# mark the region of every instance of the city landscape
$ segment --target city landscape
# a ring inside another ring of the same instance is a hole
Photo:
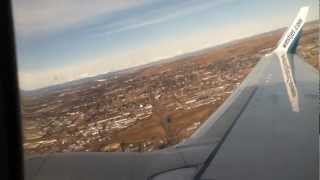
[[[284,29],[275,31],[236,41],[169,59],[161,60],[154,63],[71,82],[38,90],[21,92],[22,111],[24,138],[24,147],[26,155],[43,154],[61,152],[142,152],[161,149],[178,143],[189,137],[213,113],[240,84],[256,64],[262,56],[272,51],[283,33]],[[319,70],[320,66],[318,59],[319,43],[319,21],[306,24],[297,52],[310,64]]]

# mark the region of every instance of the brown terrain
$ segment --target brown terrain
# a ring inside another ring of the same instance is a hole
[[[24,148],[27,155],[61,152],[69,152],[86,151],[95,152],[132,151],[139,152],[157,150],[178,143],[189,137],[225,100],[242,81],[256,64],[261,57],[274,49],[284,30],[279,30],[236,41],[190,54],[159,62],[118,72],[101,75],[96,77],[29,92],[22,91],[22,107],[24,138]],[[319,43],[319,21],[306,24],[297,52],[309,63],[319,70],[320,68],[318,57]]]

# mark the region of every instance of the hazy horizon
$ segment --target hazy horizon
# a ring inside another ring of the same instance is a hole
[[[31,0],[27,2],[20,0],[13,0],[16,37],[17,41],[18,63],[20,88],[24,90],[33,90],[84,78],[103,74],[142,65],[215,46],[285,27],[290,24],[301,6],[306,5],[311,6],[311,14],[307,20],[311,21],[317,19],[318,2],[314,0],[294,1],[287,0],[280,2],[272,1],[267,2],[230,0],[201,1],[187,0],[189,1],[145,0],[136,1],[124,0],[118,1],[114,0],[102,1],[96,0],[90,2],[72,0],[67,2],[60,0],[53,5],[50,0]],[[284,7],[288,10],[283,11]]]
[[[281,27],[283,28],[280,28],[265,32],[262,32],[258,34],[250,35],[245,37],[241,37],[237,39],[235,39],[215,45],[207,47],[205,47],[188,52],[184,52],[183,54],[177,54],[170,57],[163,57],[159,59],[155,59],[154,61],[147,62],[142,64],[134,65],[129,67],[125,67],[121,69],[117,69],[112,71],[101,73],[94,75],[88,75],[81,77],[72,80],[54,84],[50,84],[50,85],[32,89],[24,89],[20,87],[20,90],[28,92],[29,91],[35,91],[52,87],[62,85],[66,83],[71,83],[74,81],[83,80],[87,78],[93,78],[101,75],[105,75],[109,73],[115,73],[121,71],[129,70],[132,68],[136,68],[154,63],[161,63],[161,61],[164,61],[176,58],[178,59],[183,56],[186,55],[200,52],[207,49],[210,49],[224,45],[227,45],[234,42],[257,36],[262,35],[265,33],[269,33],[270,32],[279,30],[286,27]],[[314,19],[313,21],[309,21],[311,22],[315,21]]]

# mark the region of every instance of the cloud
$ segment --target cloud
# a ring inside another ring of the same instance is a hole
[[[148,0],[13,0],[13,6],[15,25],[16,30],[19,36],[29,36],[37,34],[44,34],[52,32],[66,28],[81,22],[86,21],[97,16],[110,13],[121,10],[138,6],[144,4]]]
[[[39,36],[76,26],[86,25],[87,26],[82,28],[94,29],[98,32],[109,34],[140,28],[147,26],[156,24],[196,12],[234,0],[216,0],[212,1],[202,0],[187,0],[183,1],[177,0],[173,0],[169,2],[165,2],[160,0],[53,0],[13,0],[15,25],[18,36],[23,37],[28,37]],[[128,10],[139,7],[145,7],[142,9],[137,9],[137,11],[143,10],[143,13],[134,13],[129,15],[123,14],[118,17],[111,16],[116,12]],[[98,18],[101,22],[95,22]]]
[[[193,0],[177,1],[173,0],[172,2],[167,4],[163,6],[157,6],[146,10],[143,14],[139,14],[139,16],[127,16],[117,21],[111,21],[103,22],[106,24],[99,24],[93,28],[95,31],[104,35],[109,34],[132,30],[169,21],[170,20],[190,15],[193,13],[203,12],[211,8],[215,7],[219,5],[224,4],[235,1],[236,0],[213,0],[215,1],[199,0],[197,1]]]

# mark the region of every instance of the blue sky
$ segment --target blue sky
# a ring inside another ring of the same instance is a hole
[[[29,90],[73,80],[143,64],[162,59],[201,49],[237,39],[268,31],[289,25],[297,13],[299,8],[304,5],[311,6],[309,20],[317,19],[318,5],[317,0],[283,0],[279,1],[273,0],[266,1],[254,0],[115,0],[13,0],[16,37],[17,42],[20,88]]]

